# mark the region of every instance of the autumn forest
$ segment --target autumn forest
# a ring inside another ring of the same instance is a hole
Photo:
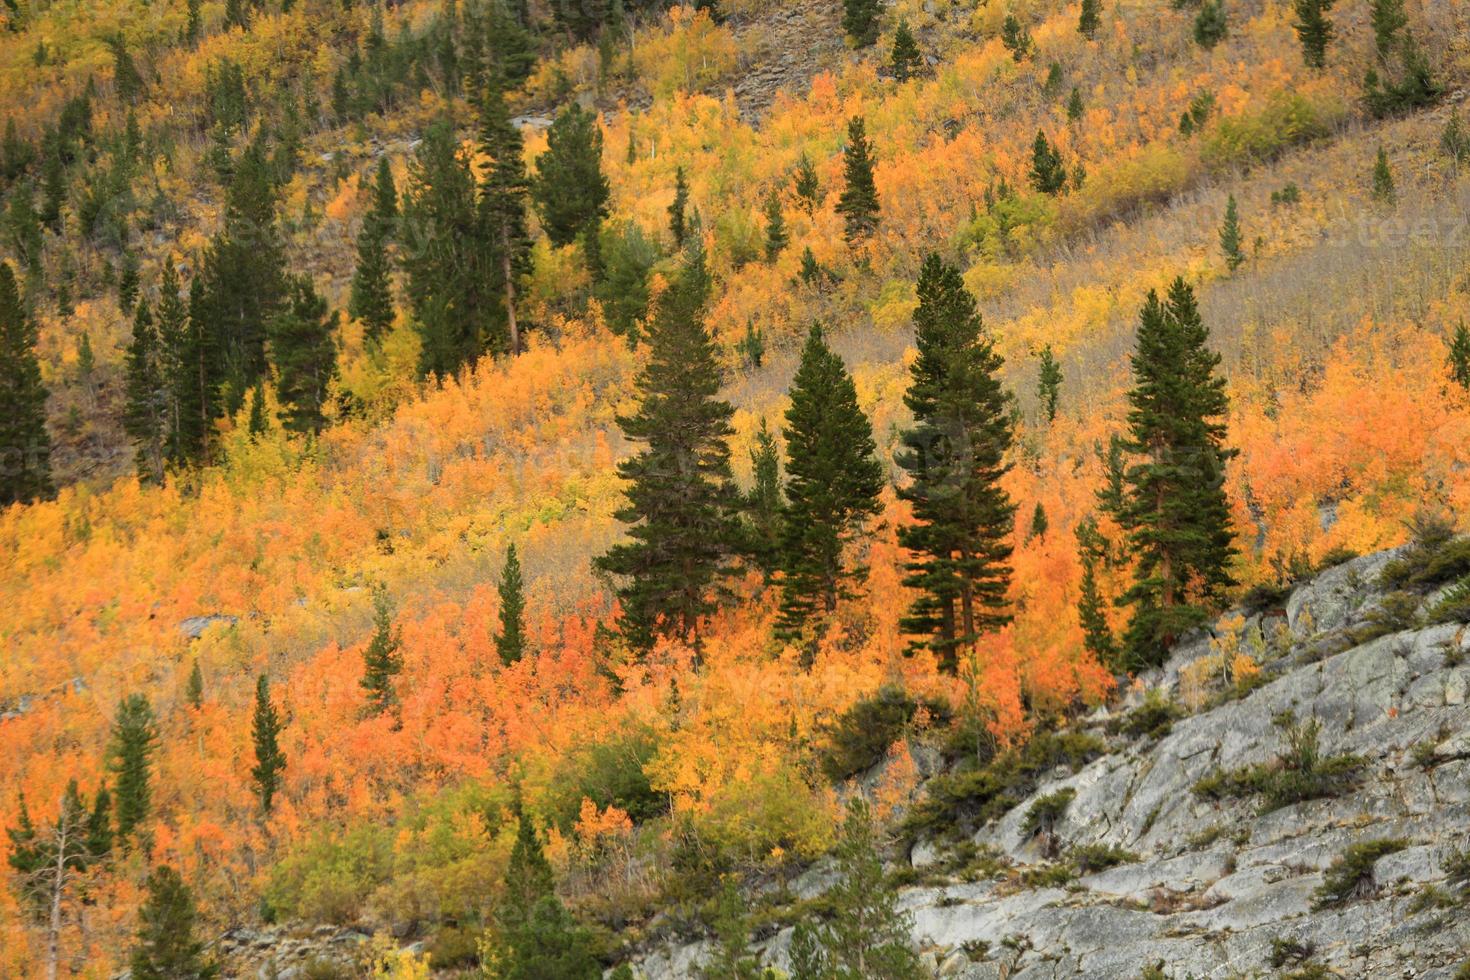
[[[879,857],[928,813],[917,739],[955,771],[997,776],[1082,750],[1070,728],[1231,608],[1266,607],[1315,571],[1425,535],[1470,531],[1470,29],[1470,7],[1430,0],[695,0],[0,0],[0,828],[0,977],[245,976],[215,938],[239,927],[359,931],[352,965],[316,959],[292,976],[636,977],[635,955],[671,932],[710,938],[705,977],[763,978],[744,947],[764,927],[795,925],[790,977],[928,977],[902,935]],[[821,858],[847,875],[821,909],[768,898]],[[1242,648],[1223,660],[1220,684],[1249,687],[1260,659]]]

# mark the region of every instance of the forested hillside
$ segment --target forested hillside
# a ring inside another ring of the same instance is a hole
[[[360,926],[382,976],[435,968],[498,976],[585,976],[626,962],[659,937],[720,932],[739,972],[740,896],[779,887],[834,847],[849,867],[868,866],[933,766],[987,774],[1117,697],[1235,602],[1269,610],[1314,570],[1410,540],[1454,541],[1470,498],[1470,8],[1425,0],[1104,0],[1020,2],[708,0],[684,7],[630,0],[154,0],[150,3],[0,0],[0,755],[0,820],[11,844],[0,896],[0,975],[171,976],[237,968],[209,941],[231,927]],[[1452,545],[1433,574],[1405,588],[1470,590],[1470,562]],[[1223,684],[1249,684],[1262,653],[1242,649],[1217,665]],[[830,907],[811,942],[838,944],[844,916]],[[811,977],[842,969],[814,950]]]

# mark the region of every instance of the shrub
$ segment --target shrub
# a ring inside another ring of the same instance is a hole
[[[1427,885],[1418,892],[1410,903],[1409,910],[1412,915],[1430,909],[1440,909],[1454,907],[1459,903],[1459,899],[1448,891],[1436,885]]]
[[[1470,574],[1470,537],[1456,536],[1453,523],[1443,513],[1421,512],[1409,521],[1411,542],[1402,555],[1386,564],[1380,574],[1379,585],[1388,589],[1431,588]]]
[[[1161,738],[1169,733],[1175,720],[1186,715],[1184,709],[1169,698],[1160,689],[1152,689],[1146,694],[1144,703],[1121,718],[1110,720],[1107,727],[1111,734],[1125,734],[1135,738]]]
[[[1202,151],[1203,161],[1216,171],[1269,162],[1287,150],[1327,135],[1344,114],[1343,107],[1338,103],[1315,102],[1298,93],[1278,92],[1258,112],[1221,119],[1205,140]]]
[[[1316,947],[1314,943],[1278,938],[1272,939],[1269,963],[1274,968],[1281,968],[1286,966],[1304,963],[1314,955]]]
[[[1327,870],[1323,883],[1314,894],[1314,908],[1318,910],[1343,904],[1350,900],[1370,896],[1375,886],[1373,874],[1374,866],[1382,857],[1403,850],[1409,843],[1401,839],[1381,839],[1352,845],[1337,858]]]
[[[820,765],[824,774],[833,782],[840,782],[872,767],[885,757],[891,745],[901,737],[922,706],[940,720],[947,720],[948,708],[936,702],[926,701],[921,704],[900,687],[890,685],[882,688],[872,696],[856,702],[826,729],[826,743],[821,750]]]
[[[1050,855],[1056,851],[1052,840],[1054,828],[1061,819],[1070,803],[1075,796],[1075,789],[1065,788],[1056,792],[1038,797],[1032,804],[1025,815],[1021,830],[1023,837],[1028,839],[1039,835],[1043,837],[1043,851]]]
[[[1075,868],[1078,875],[1086,875],[1098,872],[1123,864],[1137,862],[1140,856],[1117,845],[1091,844],[1074,847],[1068,851],[1068,858]]]
[[[645,767],[658,751],[657,737],[651,728],[639,726],[611,736],[604,741],[587,744],[567,753],[558,766],[547,803],[553,822],[563,831],[569,831],[578,819],[583,798],[589,799],[601,809],[614,806],[625,811],[636,824],[667,812],[668,802],[667,794],[652,789]]]
[[[1353,549],[1339,546],[1331,549],[1322,556],[1317,565],[1317,572],[1320,573],[1353,560],[1359,557],[1359,553]]]
[[[267,899],[275,910],[309,921],[346,925],[357,921],[372,891],[390,878],[392,870],[392,836],[387,829],[363,824],[339,836],[324,831],[276,865],[267,892]]]
[[[811,861],[824,853],[832,841],[832,817],[822,799],[795,773],[787,769],[780,769],[726,787],[710,801],[709,809],[697,818],[696,829],[703,844],[713,850],[708,859],[717,867],[767,864],[777,853]]]
[[[1440,624],[1452,622],[1470,622],[1470,575],[1466,575],[1452,586],[1432,605],[1425,615],[1427,621],[1431,624]]]
[[[436,970],[441,970],[477,966],[480,961],[479,947],[482,937],[481,930],[451,926],[446,926],[438,930],[434,935],[428,949],[431,965]]]
[[[1308,800],[1339,795],[1359,783],[1364,762],[1360,756],[1346,754],[1322,759],[1319,748],[1320,722],[1314,718],[1303,724],[1298,722],[1290,711],[1276,718],[1276,726],[1281,732],[1285,744],[1275,763],[1218,771],[1197,781],[1192,791],[1201,798],[1219,800],[1257,795],[1264,797],[1263,812]]]
[[[1262,582],[1250,588],[1241,600],[1242,607],[1248,612],[1259,613],[1283,609],[1293,590],[1293,585],[1288,583]]]

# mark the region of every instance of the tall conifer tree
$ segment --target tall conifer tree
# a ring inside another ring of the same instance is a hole
[[[1129,393],[1128,434],[1122,448],[1136,460],[1126,471],[1126,490],[1119,522],[1126,531],[1135,563],[1133,584],[1119,601],[1134,608],[1125,643],[1132,667],[1161,664],[1169,647],[1182,632],[1204,623],[1234,582],[1228,567],[1236,554],[1229,504],[1224,491],[1225,463],[1236,454],[1225,446],[1227,402],[1223,379],[1215,374],[1221,358],[1207,347],[1209,332],[1200,317],[1192,289],[1181,278],[1174,280],[1164,301],[1151,290],[1141,311],[1135,352],[1132,358],[1133,387]]]
[[[1055,358],[1050,343],[1042,348],[1039,360],[1038,397],[1043,412],[1048,422],[1054,421],[1056,417],[1061,386],[1063,379],[1061,369]]]
[[[601,169],[603,138],[594,116],[573,102],[559,113],[547,133],[547,148],[536,160],[531,192],[548,237],[554,245],[565,246],[582,238],[589,227],[596,228],[608,212],[609,184]]]
[[[27,314],[12,270],[8,263],[0,262],[0,510],[14,503],[26,503],[50,496],[53,491],[50,466],[51,443],[45,426],[47,396],[35,351],[37,336],[35,324]]]
[[[317,294],[309,277],[292,277],[288,304],[271,320],[269,330],[271,355],[276,369],[276,393],[283,428],[298,433],[317,433],[326,425],[325,413],[331,385],[337,374],[336,313],[328,314],[326,301]]]
[[[1294,9],[1296,20],[1293,25],[1302,49],[1304,65],[1320,69],[1325,67],[1327,48],[1335,33],[1333,25],[1327,14],[1333,5],[1333,0],[1294,0]]]
[[[279,735],[283,726],[276,708],[271,700],[268,675],[262,674],[258,677],[252,723],[252,739],[256,763],[251,772],[262,810],[266,815],[272,811],[275,796],[281,786],[281,773],[286,765],[286,758],[279,745]]]
[[[746,495],[745,510],[748,535],[746,550],[755,566],[762,572],[767,582],[779,566],[781,531],[783,521],[784,493],[780,472],[779,453],[775,437],[769,429],[766,420],[762,418],[750,456],[754,485]]]
[[[377,587],[373,593],[374,616],[374,630],[363,656],[365,670],[359,684],[365,694],[369,715],[379,715],[397,708],[398,702],[395,681],[398,674],[402,672],[401,637],[393,622],[393,606],[385,588]]]
[[[499,619],[501,628],[495,639],[496,649],[503,665],[508,667],[522,659],[526,649],[524,589],[520,562],[515,544],[511,543],[508,547],[498,589],[500,601]]]
[[[192,894],[177,872],[169,865],[159,865],[150,874],[146,882],[147,896],[139,912],[139,926],[136,940],[130,959],[132,980],[210,980],[219,975],[218,965],[206,956],[206,944],[195,936],[197,915]]]
[[[731,474],[728,443],[732,406],[718,397],[722,380],[714,345],[704,325],[703,309],[708,289],[708,275],[698,240],[677,278],[662,297],[650,328],[648,359],[634,383],[639,404],[636,414],[618,418],[625,436],[642,448],[619,464],[619,473],[627,483],[625,505],[615,514],[628,528],[629,541],[614,546],[596,561],[597,568],[619,578],[617,593],[622,605],[622,631],[633,645],[646,650],[659,635],[695,640],[699,621],[714,609],[713,593],[731,570],[731,554],[739,544],[738,497]]]
[[[1007,609],[1015,507],[1000,481],[1009,468],[1006,457],[1012,442],[1011,399],[998,380],[1002,362],[957,269],[931,254],[922,266],[917,289],[919,304],[915,314],[917,358],[910,370],[911,382],[904,401],[914,415],[914,427],[902,433],[898,463],[912,479],[897,492],[912,505],[913,523],[899,529],[899,542],[912,553],[905,582],[921,594],[901,625],[937,654],[942,670],[957,673],[957,651],[972,644],[982,633],[1004,626],[1011,618]]]
[[[370,345],[378,344],[393,322],[394,313],[392,293],[391,266],[387,250],[397,219],[397,193],[388,159],[385,155],[380,160],[373,187],[372,206],[364,221],[357,240],[357,261],[352,282],[348,314],[363,324],[364,338]]]
[[[844,150],[844,173],[845,185],[836,210],[844,216],[846,240],[851,246],[868,237],[876,230],[880,206],[873,174],[874,162],[871,145],[866,136],[864,118],[854,116],[848,123],[848,140]]]
[[[141,826],[151,813],[153,757],[157,749],[158,733],[154,712],[146,696],[134,693],[121,700],[111,731],[108,764],[113,776],[117,836],[124,840],[134,836],[142,839]]]
[[[525,171],[522,136],[510,119],[502,93],[498,74],[492,71],[482,106],[481,125],[481,149],[492,161],[481,186],[480,206],[487,233],[487,244],[494,254],[493,271],[505,314],[505,347],[514,356],[522,351],[524,326],[520,317],[520,284],[531,272],[531,238],[527,228],[526,211],[530,185]]]
[[[819,326],[812,325],[792,387],[784,434],[786,448],[787,500],[781,543],[782,599],[778,629],[785,635],[798,635],[812,617],[831,614],[840,598],[851,594],[847,584],[865,574],[863,568],[851,566],[844,551],[869,518],[878,513],[883,477],[869,420],[858,405],[856,388],[841,359],[828,347]]]
[[[152,314],[146,301],[140,300],[134,317],[133,334],[126,356],[126,386],[127,402],[123,421],[125,430],[134,443],[136,468],[140,480],[146,483],[161,484],[163,480],[167,431],[167,408],[168,398],[159,339]]]

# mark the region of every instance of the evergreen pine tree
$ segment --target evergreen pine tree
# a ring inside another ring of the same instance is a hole
[[[1400,42],[1400,31],[1407,26],[1408,20],[1404,10],[1404,0],[1370,0],[1371,11],[1370,18],[1374,33],[1376,53],[1380,61],[1385,63]]]
[[[603,968],[594,954],[594,943],[590,931],[580,926],[553,894],[539,900],[526,916],[504,934],[504,953],[491,960],[486,969],[486,976],[502,980],[600,980]]]
[[[614,515],[628,527],[629,542],[618,544],[596,560],[597,569],[620,578],[617,594],[622,605],[622,632],[636,648],[647,649],[658,635],[697,641],[698,621],[714,609],[712,593],[730,572],[730,554],[739,541],[738,504],[729,463],[732,407],[718,397],[721,378],[714,345],[704,325],[703,311],[709,279],[697,244],[676,280],[664,294],[650,326],[648,359],[634,383],[639,403],[637,413],[617,420],[626,437],[643,448],[619,464],[619,473],[627,483],[625,505]]]
[[[809,215],[820,203],[820,180],[813,164],[808,156],[803,152],[797,163],[793,187],[797,198]]]
[[[980,634],[1011,621],[1006,608],[1011,575],[1009,563],[1015,507],[999,482],[1010,467],[1005,457],[1012,443],[1011,399],[998,380],[1002,362],[957,269],[931,254],[921,267],[915,316],[917,357],[910,370],[911,382],[904,401],[914,415],[914,427],[903,433],[897,462],[912,478],[897,494],[912,505],[912,523],[899,529],[899,543],[912,553],[904,583],[922,593],[900,625],[938,655],[941,670],[957,673],[957,650],[973,643]]]
[[[767,196],[764,208],[764,215],[766,220],[765,259],[768,264],[774,263],[789,243],[789,237],[786,227],[779,193],[773,188]]]
[[[256,763],[251,772],[263,813],[268,814],[272,811],[275,794],[280,788],[282,771],[286,765],[286,758],[279,745],[278,737],[283,725],[270,696],[268,675],[262,674],[258,677],[251,732]]]
[[[111,854],[114,842],[112,823],[112,799],[105,783],[98,787],[91,811],[87,818],[85,828],[85,847],[88,858],[92,861],[104,860]]]
[[[25,309],[14,274],[8,263],[0,261],[0,510],[17,503],[27,503],[50,496],[54,492],[50,467],[50,440],[45,426],[47,392],[44,386],[36,354],[37,330]]]
[[[42,269],[44,246],[40,220],[35,209],[34,193],[31,181],[27,178],[12,189],[6,219],[8,237],[17,259],[22,262],[30,275],[38,276]]]
[[[713,954],[700,970],[701,980],[759,980],[768,975],[762,972],[755,957],[751,955],[749,944],[750,922],[739,890],[733,878],[727,878],[720,893],[714,922],[715,946]]]
[[[1038,400],[1048,422],[1054,421],[1056,416],[1060,389],[1063,379],[1060,367],[1053,354],[1051,345],[1047,344],[1041,351],[1038,378]]]
[[[531,185],[531,194],[548,237],[554,245],[564,246],[578,240],[589,227],[597,227],[608,212],[609,184],[601,169],[603,138],[594,116],[574,102],[559,113],[547,133],[547,148],[537,159]]]
[[[1396,43],[1400,63],[1391,74],[1386,65],[1382,77],[1377,69],[1371,68],[1366,72],[1364,82],[1364,102],[1370,114],[1379,119],[1427,107],[1437,102],[1444,93],[1444,87],[1435,77],[1429,61],[1411,34],[1404,32]]]
[[[504,904],[502,910],[502,919],[513,925],[527,918],[543,899],[554,896],[554,877],[552,869],[545,855],[531,818],[525,813],[518,797],[513,808],[517,819],[517,836],[506,871]]]
[[[683,248],[686,232],[686,211],[689,193],[686,176],[683,167],[679,165],[676,169],[675,182],[675,194],[673,200],[668,209],[670,228],[676,248]]]
[[[429,126],[410,166],[409,181],[402,200],[401,263],[406,274],[405,291],[422,341],[418,368],[422,376],[451,377],[483,351],[487,336],[486,316],[495,305],[487,294],[493,283],[485,266],[484,223],[479,213],[475,181],[468,157],[462,153],[450,121],[442,117]]]
[[[1458,324],[1453,335],[1448,344],[1447,364],[1452,379],[1466,392],[1470,392],[1470,330],[1462,319]]]
[[[874,162],[871,145],[866,136],[864,119],[859,116],[850,119],[848,125],[848,140],[844,150],[844,187],[836,210],[844,216],[846,240],[850,246],[870,236],[877,228],[880,205],[873,177]]]
[[[826,272],[817,261],[809,245],[803,251],[799,277],[803,283],[814,286],[819,286],[826,277]]]
[[[385,588],[377,586],[373,593],[374,615],[374,631],[363,655],[364,671],[360,684],[367,702],[366,710],[369,715],[379,715],[396,709],[398,701],[394,680],[402,670],[401,636],[393,624],[393,606]]]
[[[1327,48],[1335,33],[1333,25],[1327,14],[1333,4],[1333,0],[1294,0],[1295,21],[1293,25],[1302,49],[1304,65],[1320,69],[1325,66]]]
[[[1100,0],[1082,0],[1079,16],[1078,27],[1079,33],[1089,40],[1093,40],[1100,25],[1100,10],[1101,4]]]
[[[198,41],[201,35],[202,24],[201,13],[202,0],[186,0],[186,23],[183,33],[183,41],[191,46]]]
[[[123,421],[124,429],[135,445],[135,462],[139,479],[144,483],[163,484],[167,430],[166,421],[167,395],[158,335],[150,309],[145,301],[139,301],[134,319],[133,334],[126,357],[126,406]]]
[[[244,32],[249,30],[249,8],[247,0],[226,0],[225,11],[225,26],[226,30],[237,28]]]
[[[1083,575],[1077,609],[1084,636],[1084,648],[1091,653],[1098,663],[1111,670],[1117,670],[1119,665],[1117,644],[1106,616],[1105,605],[1097,580],[1096,571],[1099,556],[1096,548],[1091,542],[1098,537],[1095,522],[1090,519],[1077,530]]]
[[[47,148],[41,172],[42,201],[38,219],[41,223],[57,232],[62,231],[61,218],[61,211],[66,198],[67,187],[65,163],[63,159],[59,142],[53,135],[44,142]]]
[[[1029,31],[1014,14],[1007,14],[1002,24],[1001,38],[1002,44],[1011,54],[1014,61],[1019,63],[1029,56],[1032,50],[1032,39]]]
[[[792,942],[793,980],[837,980],[841,978],[862,978],[866,980],[919,980],[927,975],[909,937],[909,916],[899,910],[897,890],[888,882],[878,850],[878,836],[868,804],[858,796],[848,806],[835,851],[837,881],[825,894],[831,914],[828,920],[815,928],[801,929]]]
[[[1067,173],[1059,151],[1053,147],[1043,132],[1038,130],[1033,146],[1030,174],[1031,183],[1037,191],[1050,195],[1057,195],[1066,187]]]
[[[871,46],[877,42],[879,31],[879,22],[882,11],[881,0],[843,0],[843,13],[842,28],[855,47],[862,48]]]
[[[511,121],[503,98],[498,74],[492,72],[482,106],[481,123],[481,149],[492,161],[480,188],[480,202],[488,246],[496,256],[492,265],[496,288],[502,297],[505,316],[504,334],[508,351],[513,355],[521,354],[523,329],[518,308],[520,284],[531,272],[531,238],[527,228],[526,211],[530,185],[524,166],[522,137]]]
[[[1027,540],[1044,538],[1049,527],[1049,523],[1042,504],[1039,500],[1035,506],[1026,536]]]
[[[151,781],[153,756],[157,748],[158,732],[153,710],[146,696],[133,693],[122,700],[112,726],[109,747],[108,765],[113,777],[117,837],[124,841],[135,836],[146,843],[141,827],[151,813],[152,794]]]
[[[1204,622],[1233,582],[1228,565],[1236,553],[1229,506],[1224,490],[1225,464],[1235,453],[1224,445],[1227,402],[1223,380],[1214,374],[1221,357],[1207,347],[1209,332],[1201,320],[1192,290],[1182,279],[1175,279],[1164,302],[1151,290],[1142,309],[1132,368],[1134,385],[1129,394],[1128,436],[1121,449],[1140,460],[1127,468],[1125,497],[1118,521],[1127,533],[1134,560],[1134,582],[1119,602],[1134,607],[1125,644],[1132,666],[1161,664],[1169,646],[1183,632]]]
[[[780,472],[779,453],[775,438],[763,417],[750,453],[753,484],[745,499],[748,544],[746,550],[752,562],[762,573],[768,584],[779,565],[784,501],[784,495]]]
[[[524,621],[525,602],[521,568],[515,544],[511,543],[507,549],[499,587],[500,608],[499,612],[500,630],[495,639],[496,648],[503,665],[508,667],[522,659],[525,653],[527,640]]]
[[[193,708],[197,710],[202,707],[204,695],[204,683],[202,673],[197,657],[193,663],[186,685],[185,694],[185,700]]]
[[[1375,201],[1385,204],[1394,204],[1396,197],[1395,183],[1385,149],[1381,144],[1378,149],[1372,174],[1372,196]]]
[[[139,912],[139,928],[130,959],[131,977],[135,980],[210,980],[219,975],[218,966],[205,955],[206,944],[194,936],[197,916],[191,891],[176,871],[168,865],[158,865],[150,874],[146,882],[147,896]]]
[[[1233,272],[1246,260],[1241,245],[1241,233],[1236,200],[1232,193],[1228,198],[1224,217],[1219,236],[1220,245],[1229,271]]]
[[[270,432],[271,426],[266,408],[265,387],[263,382],[254,386],[250,391],[250,398],[247,419],[247,433],[253,440]]]
[[[844,554],[849,543],[861,532],[867,520],[878,513],[883,477],[869,420],[858,405],[855,385],[840,358],[827,346],[819,325],[812,325],[792,385],[784,435],[786,447],[787,498],[781,543],[782,595],[778,632],[787,636],[798,636],[810,619],[831,614],[839,599],[851,595],[847,584],[865,575],[865,569],[849,566]]]
[[[370,345],[379,344],[384,334],[391,328],[394,317],[390,261],[386,249],[397,220],[397,194],[389,161],[385,154],[380,160],[373,187],[372,206],[364,221],[357,240],[357,257],[348,307],[349,315],[363,324],[364,340]]]
[[[315,292],[309,276],[292,277],[289,289],[289,302],[269,323],[270,352],[276,368],[276,394],[283,428],[298,433],[317,433],[326,425],[325,411],[332,382],[337,375],[336,334],[337,318],[335,313],[329,315],[326,301]]]
[[[107,44],[113,60],[114,72],[114,84],[117,97],[123,105],[133,104],[140,96],[144,88],[144,81],[127,47],[126,39],[118,32],[107,39]]]
[[[190,284],[189,301],[185,303],[173,257],[166,258],[160,285],[159,318],[161,340],[166,340],[169,399],[171,405],[170,432],[167,449],[169,462],[177,466],[207,462],[208,441],[218,410],[217,391],[219,365],[212,334],[202,316],[195,316],[196,303],[202,307],[203,282],[197,276]]]
[[[246,395],[267,373],[267,325],[285,298],[287,286],[284,251],[275,217],[275,185],[260,140],[255,140],[243,151],[227,191],[223,227],[206,251],[200,275],[203,279],[202,310],[191,309],[191,316],[200,316],[213,332],[209,342],[221,364],[227,390],[223,408],[228,415],[237,412]]]
[[[1204,0],[1194,22],[1194,39],[1199,46],[1210,51],[1223,40],[1228,32],[1228,24],[1222,0]]]
[[[1067,105],[1067,115],[1070,122],[1076,122],[1081,119],[1084,111],[1084,105],[1080,90],[1077,86],[1073,86]]]
[[[890,59],[891,70],[896,80],[901,84],[916,76],[923,66],[922,53],[905,17],[900,20],[895,32]]]

